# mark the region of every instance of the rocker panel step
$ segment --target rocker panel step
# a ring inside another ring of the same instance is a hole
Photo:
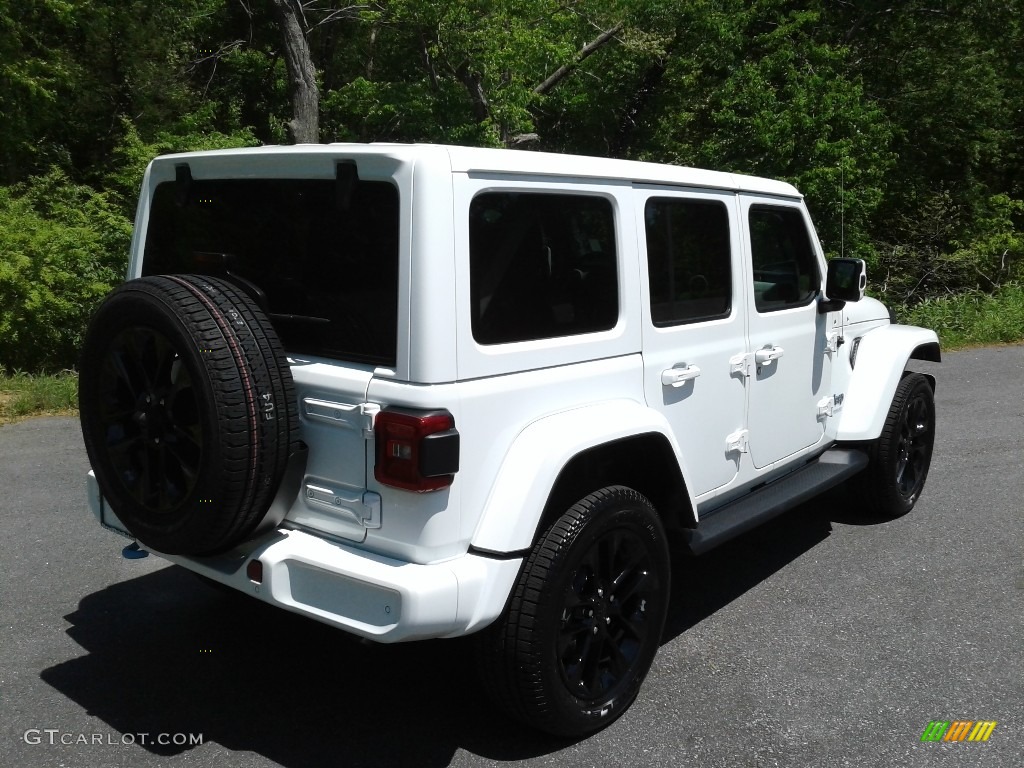
[[[854,475],[867,466],[869,457],[862,450],[844,448],[828,450],[818,458],[795,471],[717,509],[702,517],[696,528],[683,530],[683,535],[693,554],[701,554],[760,525],[770,519],[814,497]]]

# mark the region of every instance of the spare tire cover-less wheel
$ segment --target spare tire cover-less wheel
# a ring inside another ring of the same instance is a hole
[[[107,503],[133,536],[152,549],[169,554],[206,555],[224,551],[275,521],[264,520],[297,442],[297,416],[293,382],[283,349],[267,317],[245,293],[226,281],[197,275],[164,275],[131,280],[115,289],[95,311],[81,351],[79,400],[83,435],[91,465]]]

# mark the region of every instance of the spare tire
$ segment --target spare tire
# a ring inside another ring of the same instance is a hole
[[[245,292],[225,280],[197,275],[162,275],[131,280],[112,291],[93,315],[84,341],[80,363],[79,402],[84,443],[103,496],[127,530],[149,548],[168,554],[206,555],[222,552],[278,521],[266,519],[292,453],[298,450],[298,421],[293,382],[284,351],[267,317]]]

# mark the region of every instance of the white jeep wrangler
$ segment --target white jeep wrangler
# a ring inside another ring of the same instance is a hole
[[[487,686],[513,715],[552,733],[580,735],[610,723],[633,702],[660,643],[669,597],[671,532],[698,554],[846,480],[855,485],[865,508],[889,517],[908,512],[920,496],[929,467],[935,429],[932,377],[906,371],[909,358],[939,361],[938,339],[930,330],[892,324],[884,305],[864,297],[864,262],[845,258],[826,263],[800,193],[786,183],[695,169],[604,159],[458,147],[341,144],[183,154],[154,159],[143,181],[127,282],[111,293],[92,318],[81,359],[80,416],[91,467],[88,502],[101,523],[201,576],[371,640],[387,642],[478,634]]]

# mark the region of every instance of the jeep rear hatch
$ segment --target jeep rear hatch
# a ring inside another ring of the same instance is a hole
[[[228,279],[250,295],[269,318],[286,351],[295,382],[301,438],[311,448],[300,491],[285,519],[291,524],[355,541],[364,540],[367,528],[380,526],[380,497],[366,489],[374,468],[368,449],[375,409],[364,400],[376,367],[395,367],[397,354],[399,234],[399,193],[396,184],[382,180],[361,180],[351,161],[329,159],[336,171],[336,178],[279,178],[280,168],[260,179],[261,158],[243,155],[209,169],[201,156],[187,156],[187,163],[171,157],[163,162],[175,162],[175,176],[155,184],[149,203],[148,227],[144,233],[142,275],[197,273]],[[213,169],[224,178],[208,178]]]

